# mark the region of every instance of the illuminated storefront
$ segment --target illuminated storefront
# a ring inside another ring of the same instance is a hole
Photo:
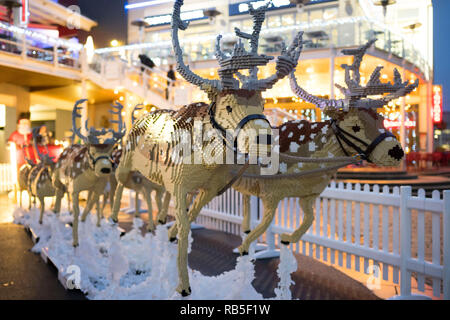
[[[398,0],[396,4],[389,7],[385,18],[382,9],[369,0],[324,0],[312,1],[300,10],[288,0],[277,0],[268,12],[261,33],[260,52],[276,56],[280,52],[283,41],[288,44],[298,30],[304,30],[304,48],[296,74],[301,85],[315,95],[333,98],[342,98],[341,94],[334,85],[344,83],[344,72],[340,65],[350,63],[350,57],[342,56],[340,52],[343,48],[360,46],[374,37],[378,39],[373,50],[369,50],[361,66],[361,79],[363,84],[368,81],[372,71],[379,65],[385,66],[381,81],[393,81],[392,69],[397,68],[404,79],[412,82],[419,78],[420,86],[402,101],[396,101],[378,111],[386,116],[386,126],[402,140],[406,151],[433,151],[433,119],[431,111],[433,90],[431,83],[433,58],[432,43],[433,36],[431,0]],[[184,53],[192,69],[204,78],[218,78],[214,51],[216,36],[221,33],[223,51],[231,51],[236,41],[233,29],[238,28],[247,32],[251,30],[253,24],[248,11],[247,0],[214,1],[213,8],[205,8],[203,0],[186,1],[183,11],[186,20],[191,21],[188,29],[184,31],[181,39]],[[130,25],[135,19],[145,19],[148,24],[143,42],[139,43],[137,29],[129,26],[129,45],[119,48],[103,48],[96,52],[105,55],[120,53],[125,60],[136,61],[139,54],[145,53],[161,68],[174,63],[170,31],[170,19],[171,1],[129,1],[127,7]],[[296,117],[316,121],[322,121],[321,111],[293,96],[288,80],[284,79],[273,88],[264,93],[267,109],[280,108]],[[204,101],[208,98],[201,91],[194,88],[190,95],[192,101]],[[274,73],[273,64],[260,69],[261,78]],[[221,13],[213,19],[208,19],[203,9],[213,9]],[[263,5],[266,1],[250,1],[256,7]],[[406,120],[402,131],[402,114]],[[413,45],[420,42],[421,46]]]

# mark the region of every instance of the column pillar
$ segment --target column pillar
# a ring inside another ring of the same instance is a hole
[[[81,129],[81,133],[85,136],[87,136],[85,125],[84,125],[88,119],[88,104],[86,101],[84,104],[83,102],[81,113],[81,124],[80,122]],[[88,99],[87,86],[86,80],[84,79],[82,79],[81,86],[81,95],[80,99]]]

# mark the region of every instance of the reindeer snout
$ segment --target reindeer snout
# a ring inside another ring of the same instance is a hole
[[[399,161],[404,158],[404,152],[402,148],[398,145],[396,145],[388,151],[388,155],[393,158]]]
[[[102,168],[100,171],[104,174],[109,174],[111,171],[111,169],[107,168]]]

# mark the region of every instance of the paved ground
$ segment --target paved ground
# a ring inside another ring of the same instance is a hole
[[[44,263],[40,257],[29,250],[33,245],[31,239],[21,226],[14,225],[10,223],[0,223],[0,299],[84,299],[82,295],[65,291],[58,281],[56,275],[56,271]],[[305,256],[297,255],[299,270],[292,276],[296,284],[291,287],[294,298],[311,300],[324,299],[378,299],[373,293],[360,283],[332,267]],[[237,256],[231,251],[241,243],[240,237],[212,230],[203,229],[193,231],[194,242],[189,259],[190,267],[206,275],[216,275],[234,268]],[[279,260],[274,258],[269,260],[260,260],[255,263],[256,277],[253,283],[255,289],[267,298],[274,296],[274,289],[277,285],[278,279],[276,272]],[[131,216],[121,214],[121,226],[127,230],[131,227]],[[8,207],[12,208],[10,202],[6,201],[6,208],[2,206],[0,213],[0,221],[7,221],[11,219],[5,217]],[[146,220],[146,214],[142,217]]]

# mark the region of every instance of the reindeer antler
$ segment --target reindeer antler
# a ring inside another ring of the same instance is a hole
[[[137,104],[133,109],[131,115],[132,124],[134,124],[134,122],[138,119],[135,116],[135,112],[141,110],[142,110],[144,105],[142,104]]]
[[[294,71],[296,67],[303,48],[303,30],[296,35],[296,36],[287,50],[283,43],[283,47],[281,55],[277,57],[276,66],[276,74],[275,74],[268,78],[254,81],[251,85],[257,90],[264,90],[272,88],[273,85]]]
[[[180,16],[181,12],[181,7],[183,4],[183,0],[175,0],[174,7],[172,17],[172,42],[176,60],[177,64],[177,70],[185,80],[193,84],[198,86],[203,89],[215,89],[220,90],[221,88],[219,81],[215,80],[211,80],[205,79],[197,75],[191,71],[189,67],[185,65],[183,58],[183,53],[179,41],[178,30],[186,30],[189,24],[182,21]]]
[[[326,107],[343,108],[353,107],[366,108],[379,108],[383,106],[393,99],[397,99],[410,93],[418,86],[419,82],[417,79],[412,85],[407,81],[403,82],[400,74],[398,70],[394,68],[394,83],[382,83],[380,80],[382,66],[378,66],[373,72],[365,88],[360,83],[360,74],[359,70],[363,57],[369,48],[375,43],[376,39],[369,41],[367,44],[357,49],[349,49],[341,51],[344,54],[354,56],[354,60],[351,66],[344,64],[342,66],[345,70],[345,80],[347,88],[337,85],[336,86],[345,95],[345,99],[336,100],[334,99],[323,99],[310,94],[298,85],[294,72],[291,72],[290,77],[291,88],[297,96],[308,102],[312,103],[322,109]],[[381,95],[386,93],[390,93],[382,98],[376,99],[365,98],[371,96]]]
[[[81,126],[79,129],[76,124],[76,119],[78,118],[82,118],[81,114],[77,113],[83,108],[79,106],[87,101],[87,99],[79,99],[75,104],[72,113],[72,129],[74,133],[75,134],[82,140],[86,143],[89,139],[81,133]],[[85,125],[86,131],[88,131],[88,120],[86,120]]]
[[[123,123],[122,111],[124,107],[123,106],[123,105],[118,102],[116,102],[116,104],[111,106],[114,109],[109,111],[112,115],[116,115],[118,116],[118,120],[111,120],[111,123],[114,123],[118,125],[118,129],[117,131],[113,130],[113,141],[110,141],[109,139],[104,142],[105,144],[109,144],[106,142],[112,143],[116,143],[122,139],[125,135],[126,133],[126,129],[124,121]],[[114,111],[115,108],[116,111]]]

